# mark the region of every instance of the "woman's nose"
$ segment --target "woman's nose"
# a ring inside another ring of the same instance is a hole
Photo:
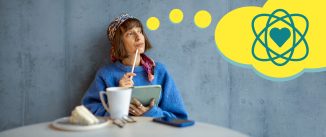
[[[136,33],[135,41],[136,39],[136,41],[140,40],[140,35],[142,34]]]

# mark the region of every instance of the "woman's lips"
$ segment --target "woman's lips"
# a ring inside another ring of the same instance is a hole
[[[136,44],[136,46],[134,47],[140,48],[144,46],[144,43],[139,43],[141,44]]]

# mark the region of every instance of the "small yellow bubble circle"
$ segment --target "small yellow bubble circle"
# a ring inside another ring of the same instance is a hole
[[[194,17],[194,21],[195,25],[196,25],[200,28],[205,28],[209,26],[211,22],[212,19],[210,13],[208,11],[204,10],[201,10],[197,12]]]
[[[175,24],[182,22],[183,18],[183,14],[182,10],[178,9],[174,9],[172,10],[171,10],[169,15],[170,21],[173,23],[177,23]]]
[[[151,17],[147,20],[146,24],[148,28],[148,29],[153,30],[157,30],[159,27],[160,26],[160,22],[158,18],[156,17]]]

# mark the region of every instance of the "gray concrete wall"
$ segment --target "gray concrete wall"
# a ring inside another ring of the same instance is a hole
[[[228,127],[255,137],[293,137],[297,136],[308,137],[326,137],[326,72],[312,73],[305,74],[293,80],[284,82],[275,82],[264,79],[258,76],[251,70],[238,67],[228,63],[218,53],[214,40],[215,27],[220,18],[229,11],[236,8],[249,5],[263,5],[265,0],[219,0],[201,1],[177,0],[173,1],[147,0],[59,0],[0,0],[0,127],[0,131],[20,126],[51,120],[68,115],[74,106],[79,104],[82,96],[92,80],[97,69],[103,64],[108,62],[109,46],[106,36],[106,29],[109,22],[122,12],[127,12],[139,18],[145,23],[148,17],[156,16],[162,21],[159,29],[155,31],[145,30],[155,48],[147,54],[166,65],[173,77],[184,99],[191,118],[200,121]],[[193,14],[202,9],[209,11],[213,18],[212,23],[207,29],[200,29],[193,24]],[[181,8],[184,13],[184,21],[180,24],[173,24],[169,21],[168,14],[172,8]]]

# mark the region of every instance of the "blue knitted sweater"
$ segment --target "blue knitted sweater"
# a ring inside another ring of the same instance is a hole
[[[186,119],[188,118],[181,95],[175,85],[174,81],[165,68],[164,65],[158,62],[155,62],[154,79],[152,82],[148,82],[147,74],[145,70],[142,66],[136,66],[133,72],[137,74],[133,78],[134,86],[153,85],[161,85],[162,87],[161,97],[158,104],[153,107],[148,111],[144,113],[144,116],[151,117],[162,117],[164,116],[181,118]],[[132,66],[127,66],[121,63],[120,61],[116,61],[115,63],[107,65],[99,69],[96,75],[94,80],[82,99],[82,104],[86,106],[92,113],[98,116],[109,116],[110,114],[106,112],[100,100],[99,95],[99,91],[104,91],[108,87],[119,87],[119,81],[124,74],[131,71]]]

